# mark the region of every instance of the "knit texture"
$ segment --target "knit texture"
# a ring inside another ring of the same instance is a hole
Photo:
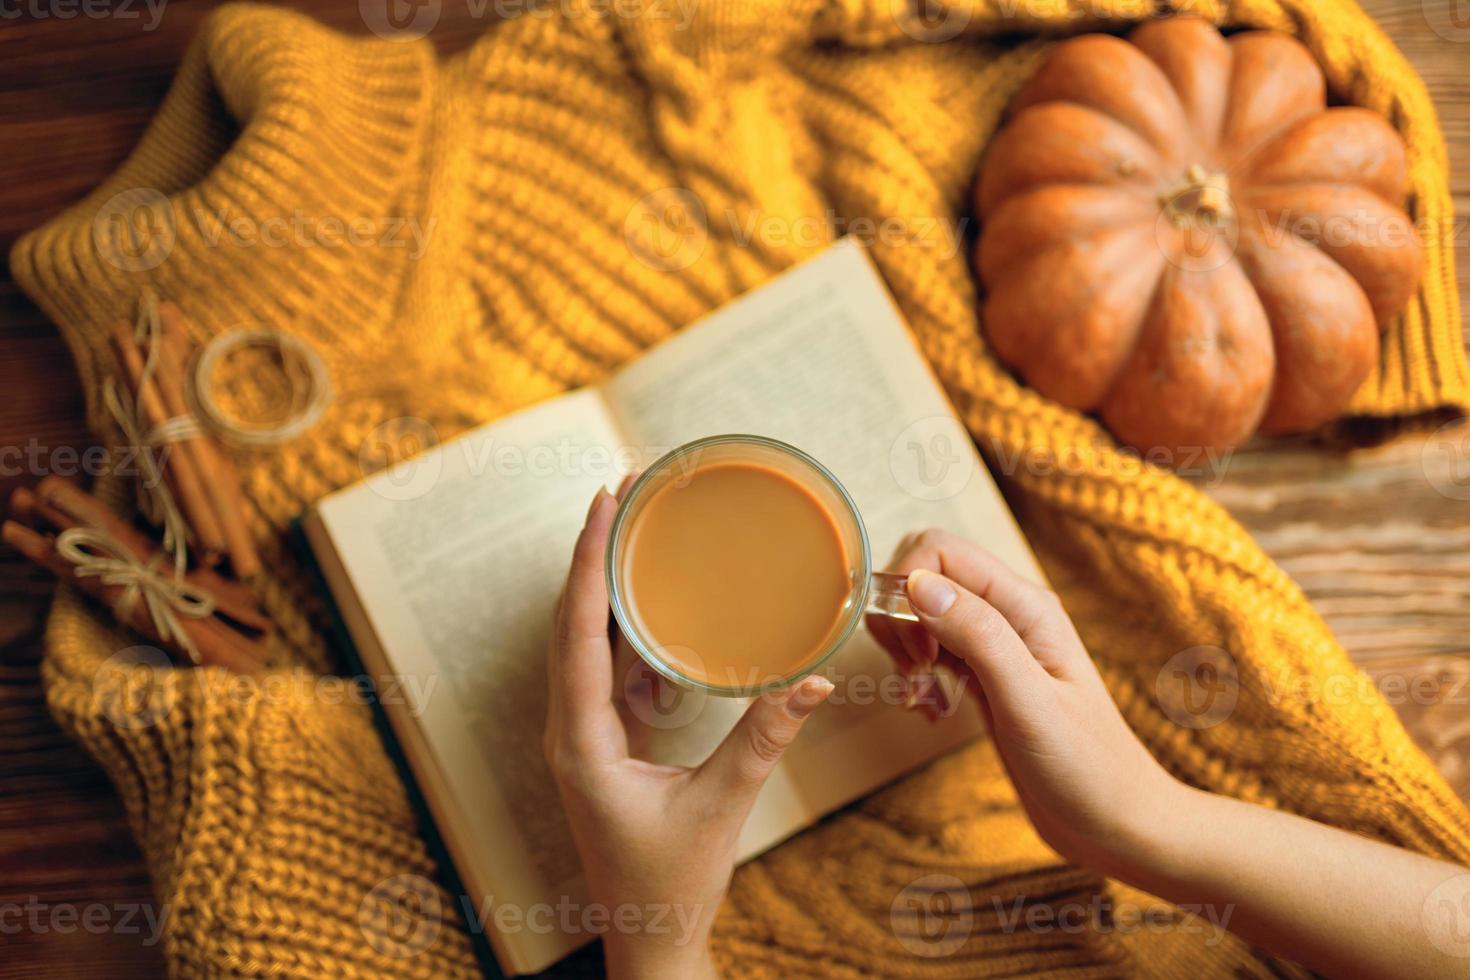
[[[364,709],[330,673],[322,604],[286,543],[289,522],[321,494],[361,478],[389,420],[424,419],[440,439],[604,375],[663,337],[821,248],[823,235],[761,231],[826,227],[832,218],[897,218],[915,241],[877,235],[871,249],[926,354],[991,464],[1028,460],[1002,483],[1128,721],[1167,768],[1190,783],[1456,861],[1470,862],[1470,819],[1383,702],[1330,696],[1359,675],[1303,595],[1225,512],[1187,482],[1121,454],[1094,421],[1037,397],[986,355],[968,257],[936,234],[964,216],[978,160],[1008,101],[1058,34],[1127,24],[1161,10],[1153,0],[993,0],[955,7],[930,33],[964,33],[944,44],[915,40],[915,22],[880,0],[702,0],[696,5],[652,4],[635,20],[571,2],[495,25],[465,54],[440,62],[426,41],[342,36],[284,10],[231,5],[206,21],[155,121],[130,159],[90,197],[16,245],[16,278],[60,327],[75,356],[96,432],[117,439],[100,401],[107,327],[131,313],[144,286],[180,303],[209,334],[246,322],[280,325],[312,341],[327,359],[338,396],[318,428],[278,451],[239,453],[252,527],[268,569],[258,588],[280,629],[268,683],[231,687],[217,670],[154,670],[115,654],[136,641],[69,589],[59,591],[48,628],[44,677],[53,713],[111,773],[169,915],[162,945],[176,975],[463,976],[475,970],[468,938],[442,894],[443,926],[426,932],[406,905],[399,931],[432,938],[412,955],[368,938],[363,909],[384,878],[435,874],[406,795]],[[714,942],[719,964],[733,976],[1270,975],[1295,969],[1184,918],[1176,930],[1110,928],[1105,920],[1042,932],[1007,923],[1017,906],[1153,901],[1058,859],[1030,830],[990,746],[982,741],[846,810],[737,872]],[[1348,0],[1199,0],[1190,9],[1226,26],[1278,28],[1300,36],[1323,66],[1334,97],[1381,111],[1407,140],[1412,212],[1422,229],[1450,228],[1445,148],[1426,89],[1380,30]],[[1391,417],[1470,405],[1448,236],[1430,236],[1422,291],[1387,333],[1381,363],[1351,404],[1355,415]],[[1156,679],[1175,654],[1204,645],[1231,653],[1240,697],[1228,720],[1199,730],[1175,723]],[[646,195],[667,190],[703,208],[702,253],[676,270],[631,244]],[[895,927],[895,902],[923,901],[938,874],[971,923],[938,946]],[[102,248],[111,216],[140,203],[164,218],[165,253],[128,258]],[[260,373],[227,364],[217,380],[226,400],[246,411],[279,396]],[[122,501],[126,488],[109,478],[102,491]],[[416,256],[409,222],[428,233]]]

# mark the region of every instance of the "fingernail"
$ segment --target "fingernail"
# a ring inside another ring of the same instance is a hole
[[[935,712],[933,720],[948,716],[952,711],[954,706],[949,697],[944,685],[937,675],[934,689],[935,701]]]
[[[584,523],[590,523],[593,516],[597,513],[599,506],[604,499],[610,496],[605,486],[600,486],[594,495],[589,506]]]
[[[814,675],[805,679],[800,683],[786,702],[786,709],[791,716],[797,719],[803,719],[819,705],[826,700],[834,688],[832,682],[824,677]]]
[[[916,610],[928,616],[943,616],[954,603],[957,597],[956,589],[944,577],[925,570],[917,570],[909,574],[907,581],[907,589],[909,600]]]

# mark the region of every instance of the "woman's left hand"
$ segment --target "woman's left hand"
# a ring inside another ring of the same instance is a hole
[[[629,756],[628,734],[613,702],[614,671],[603,557],[616,505],[608,491],[599,489],[577,542],[549,653],[550,698],[544,750],[561,794],[592,899],[607,926],[604,941],[609,977],[714,977],[706,942],[731,877],[741,828],[761,787],[809,714],[830,695],[832,684],[824,678],[811,675],[795,687],[759,698],[707,761],[695,769],[653,764]]]

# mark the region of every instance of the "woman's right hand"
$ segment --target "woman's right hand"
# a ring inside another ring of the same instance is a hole
[[[869,616],[869,629],[907,674],[924,673],[940,662],[955,670],[979,701],[996,746],[1031,822],[1050,846],[1073,862],[1120,876],[1137,863],[1184,786],[1167,774],[1128,728],[1056,595],[1020,577],[990,552],[949,532],[928,530],[903,540],[888,571],[908,575],[908,597],[922,625]]]
[[[937,661],[955,668],[980,700],[992,737],[1031,821],[1048,844],[1069,860],[1124,880],[1170,901],[1199,910],[1249,941],[1327,975],[1374,977],[1465,975],[1470,949],[1463,927],[1470,904],[1470,873],[1464,868],[1273,809],[1187,787],[1167,774],[1127,727],[1055,595],[1017,576],[992,554],[946,532],[926,531],[902,543],[891,570],[908,575],[907,593],[922,626],[870,617],[870,628],[906,671],[926,670]]]

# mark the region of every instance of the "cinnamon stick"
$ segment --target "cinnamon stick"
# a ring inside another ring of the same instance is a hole
[[[39,483],[34,493],[24,488],[15,489],[11,498],[11,515],[19,517],[18,510],[34,514],[59,530],[77,526],[92,527],[105,532],[146,562],[162,554],[153,541],[97,498],[59,476],[48,476]],[[274,622],[259,610],[253,592],[245,584],[226,578],[209,568],[197,567],[186,572],[186,579],[215,597],[217,613],[250,632],[267,635],[273,631]]]
[[[249,579],[261,571],[260,559],[246,524],[244,502],[240,489],[239,476],[232,459],[213,438],[189,440],[188,445],[204,478],[204,488],[222,532],[233,569],[238,578]],[[158,375],[166,406],[172,414],[189,412],[184,381],[190,353],[189,332],[181,311],[174,303],[160,303],[159,310],[162,339]]]
[[[76,567],[56,552],[53,541],[16,521],[5,521],[0,527],[0,539],[34,563],[74,586],[79,590],[113,609],[123,623],[153,641],[165,646],[186,662],[189,654],[175,642],[163,642],[144,602],[135,603],[125,614],[118,610],[117,602],[125,587],[104,584],[98,577],[78,575]],[[220,666],[238,673],[256,673],[264,667],[264,651],[212,618],[198,619],[179,617],[180,627],[195,646],[204,665]]]
[[[34,528],[38,518],[45,519],[44,515],[38,513],[35,493],[23,487],[18,487],[12,493],[9,504],[9,514],[12,519],[18,522]]]
[[[163,470],[198,547],[202,564],[211,564],[226,548],[225,539],[204,487],[204,476],[188,446],[192,440],[169,444],[163,463]],[[167,405],[156,382],[161,373],[157,360],[153,378],[155,385],[142,384],[145,367],[144,356],[134,340],[131,326],[120,320],[109,339],[121,373],[125,379],[148,427],[156,426],[177,414]]]

